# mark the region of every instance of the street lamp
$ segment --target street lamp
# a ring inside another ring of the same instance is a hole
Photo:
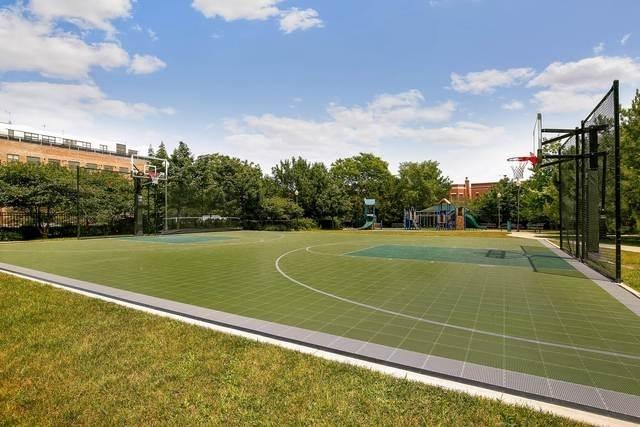
[[[501,206],[500,202],[502,195],[499,191],[497,194],[498,204],[498,230],[502,229],[501,228]]]
[[[297,206],[298,203],[298,198],[299,192],[296,188],[294,192],[295,198],[295,202]],[[297,214],[295,220],[295,229],[297,230],[299,227],[298,228],[299,222]]]

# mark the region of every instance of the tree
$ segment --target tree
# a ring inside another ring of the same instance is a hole
[[[520,222],[548,223],[554,226],[559,224],[559,219],[560,205],[557,178],[557,167],[536,168],[531,177],[526,181],[522,182],[522,186],[520,191]]]
[[[273,197],[265,198],[262,203],[262,206],[265,217],[270,220],[289,220],[302,217],[303,213],[303,209],[294,202],[287,198],[275,196]]]
[[[188,209],[193,204],[195,191],[194,182],[194,170],[193,166],[194,160],[191,151],[186,143],[180,141],[178,145],[174,150],[170,157],[171,167],[171,174],[168,181],[169,189],[169,202],[172,209],[175,210],[175,215],[179,217],[185,215]]]
[[[518,189],[515,183],[505,176],[499,182],[483,195],[473,201],[469,207],[473,213],[477,216],[480,222],[484,222],[504,225],[509,220],[515,222],[517,214],[517,195]]]
[[[14,208],[25,212],[36,218],[36,225],[42,237],[47,237],[50,223],[53,216],[69,210],[75,201],[74,176],[70,170],[54,165],[38,165],[18,163],[10,163],[0,166],[0,206]]]
[[[331,169],[331,173],[338,183],[344,189],[350,200],[351,208],[348,216],[354,225],[363,221],[363,198],[372,198],[377,200],[379,206],[383,206],[387,198],[391,195],[390,191],[392,187],[394,178],[388,168],[388,163],[381,159],[381,158],[369,153],[360,153],[359,155],[348,158],[336,160],[332,165]]]
[[[621,110],[621,132],[620,136],[621,150],[622,191],[623,219],[623,223],[629,227],[637,231],[640,223],[640,113],[640,91],[637,89],[635,95],[629,108]]]
[[[442,172],[437,161],[424,161],[422,162],[405,162],[400,164],[399,171],[399,180],[397,190],[399,194],[398,201],[405,207],[427,208],[448,195],[451,184],[451,180],[447,177],[443,176]]]
[[[331,221],[332,225],[341,219],[348,209],[345,209],[347,197],[344,191],[340,191],[335,179],[322,163],[311,163],[299,157],[281,161],[280,163],[272,168],[272,177],[265,178],[265,186],[276,195],[293,200],[303,208],[305,217],[312,218],[318,221]]]
[[[213,154],[200,157],[196,163],[196,184],[200,197],[196,197],[196,200],[205,199],[203,206],[208,209],[207,213],[214,213],[229,216],[239,216],[245,218],[254,218],[259,217],[263,195],[262,173],[260,168],[255,164],[232,157],[219,154]]]

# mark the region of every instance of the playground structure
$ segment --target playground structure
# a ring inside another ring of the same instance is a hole
[[[376,200],[372,199],[364,198],[363,204],[363,208],[365,223],[360,227],[357,228],[360,230],[371,230],[375,228],[382,228],[381,223],[377,225],[376,206]]]
[[[458,230],[464,230],[468,228],[477,229],[483,228],[477,222],[475,218],[468,211],[465,207],[457,206],[453,205],[448,199],[444,198],[437,204],[422,210],[417,210],[414,208],[405,209],[404,220],[404,228],[408,230],[415,229]]]

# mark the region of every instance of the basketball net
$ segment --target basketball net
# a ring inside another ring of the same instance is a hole
[[[528,163],[528,161],[518,161],[518,162],[511,165],[511,169],[513,174],[513,178],[518,184],[524,177],[524,172],[526,167]]]
[[[160,174],[156,172],[149,171],[148,175],[153,185],[157,185],[159,182],[160,178]]]

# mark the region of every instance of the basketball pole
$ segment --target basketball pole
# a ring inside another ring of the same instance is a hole
[[[168,172],[169,164],[168,160],[164,159],[165,173],[165,184],[164,201],[165,205],[164,208],[165,212],[164,219],[164,233],[168,233]]]

